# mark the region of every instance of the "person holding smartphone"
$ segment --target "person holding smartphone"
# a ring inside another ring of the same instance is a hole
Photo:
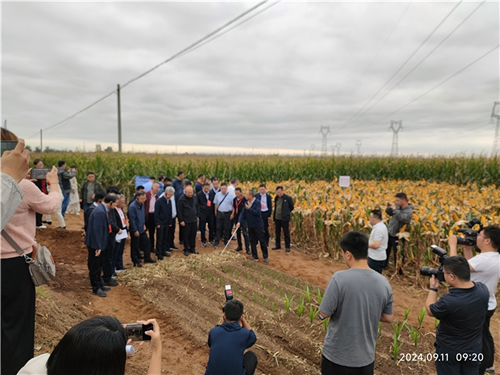
[[[117,318],[109,316],[102,316],[89,319],[77,324],[68,331],[56,346],[51,354],[47,353],[38,356],[29,361],[18,373],[18,375],[86,375],[90,374],[109,375],[125,375],[127,353],[125,349],[129,341],[126,329]],[[153,324],[153,329],[143,333],[150,337],[151,357],[147,375],[161,375],[161,364],[162,345],[159,325],[155,319],[145,321],[138,321],[142,325]]]

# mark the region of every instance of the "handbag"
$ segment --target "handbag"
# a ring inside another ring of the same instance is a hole
[[[2,229],[1,234],[16,251],[21,257],[24,257],[25,261],[29,266],[29,271],[32,279],[35,286],[39,286],[45,284],[56,276],[56,267],[50,251],[47,247],[38,244],[38,248],[35,259],[33,259],[24,253],[24,252],[16,242]]]

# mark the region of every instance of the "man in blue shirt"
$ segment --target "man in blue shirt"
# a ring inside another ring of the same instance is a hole
[[[437,300],[437,293],[440,282],[433,274],[430,280],[429,294],[426,301],[427,314],[441,320],[436,330],[436,340],[435,344],[437,357],[435,363],[438,375],[453,375],[457,374],[468,375],[477,375],[483,358],[482,347],[482,332],[488,306],[489,292],[486,286],[480,282],[472,282],[470,276],[470,265],[464,257],[453,256],[443,259],[443,265],[444,279],[450,286],[449,292]]]
[[[255,334],[243,315],[244,305],[238,300],[230,300],[225,305],[223,309],[223,324],[216,326],[210,331],[208,339],[208,345],[210,349],[209,359],[205,375],[253,375],[257,366],[257,356],[251,351],[243,352],[247,349],[254,345],[257,339]]]
[[[128,213],[129,219],[129,226],[131,237],[131,256],[134,267],[142,267],[140,260],[140,249],[144,252],[145,263],[155,263],[157,262],[150,257],[151,248],[149,239],[146,233],[144,201],[146,201],[146,192],[142,191],[136,193],[136,200],[130,204]]]

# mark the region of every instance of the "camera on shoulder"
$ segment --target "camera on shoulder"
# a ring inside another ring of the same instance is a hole
[[[445,281],[444,277],[443,266],[443,261],[448,257],[447,254],[446,250],[443,249],[435,245],[431,245],[431,246],[433,253],[439,256],[439,259],[440,265],[437,269],[425,266],[421,267],[420,269],[420,273],[421,275],[431,277],[433,274],[438,280],[442,281]]]

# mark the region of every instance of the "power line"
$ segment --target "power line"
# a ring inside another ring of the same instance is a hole
[[[393,115],[421,98],[434,90],[451,79],[467,69],[500,47],[500,45],[497,45],[490,50],[461,69],[441,82],[425,92],[412,100],[398,109],[385,116],[373,123],[376,124]]]
[[[462,2],[464,0],[460,0],[443,19],[424,40],[417,48],[398,68],[391,76],[365,103],[348,121],[338,128],[334,130],[334,132],[344,127],[348,124],[353,121],[356,116],[366,107],[368,103],[372,101],[374,97],[376,97],[380,92],[401,70],[409,61],[425,44],[434,34],[449,17],[456,9]]]
[[[481,3],[461,22],[444,38],[422,59],[404,76],[374,103],[362,113],[358,116],[356,120],[357,120],[366,114],[392,91],[403,81],[417,68],[433,53],[463,24],[487,1],[483,0],[483,2]]]
[[[270,0],[265,0],[260,3],[249,9],[238,16],[217,29],[208,34],[204,37],[162,62],[150,69],[136,77],[130,80],[121,86],[123,89],[131,83],[143,77],[167,63],[180,56],[192,48],[193,48],[202,43],[219,32],[237,21],[249,13],[268,2]]]
[[[260,12],[227,31],[219,35],[215,35],[224,29],[238,21],[245,16],[269,1],[270,0],[264,0],[231,20],[222,26],[218,28],[184,49],[157,65],[136,77],[128,81],[124,85],[120,85],[122,89],[131,83],[141,78],[176,58],[180,57],[197,48],[223,35],[227,32],[244,23],[262,12]],[[81,110],[61,121],[42,130],[46,131],[62,124],[94,106],[117,92],[114,90]],[[267,10],[278,2],[274,2],[268,7],[263,10]],[[26,139],[29,139],[40,133],[38,131],[36,134]]]

